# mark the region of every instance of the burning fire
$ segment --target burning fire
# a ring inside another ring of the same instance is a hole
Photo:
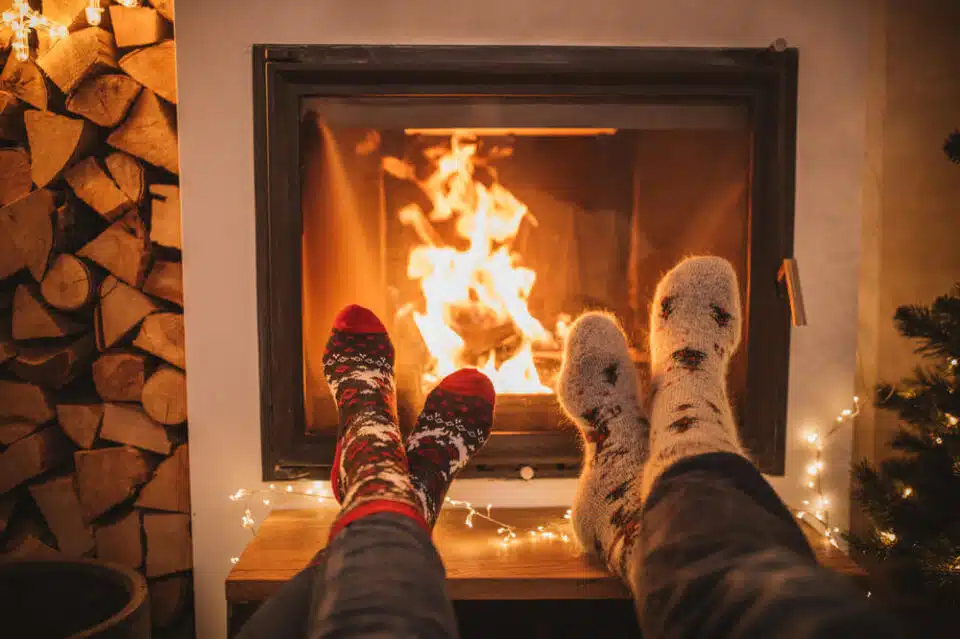
[[[527,301],[536,279],[535,271],[518,265],[519,255],[512,250],[512,243],[525,220],[536,228],[537,221],[525,204],[500,184],[489,160],[509,154],[509,150],[497,149],[486,157],[480,156],[477,138],[466,131],[456,131],[449,142],[424,151],[433,171],[424,179],[419,179],[413,166],[398,158],[386,157],[383,166],[392,176],[415,183],[429,199],[433,209],[426,213],[415,203],[398,210],[399,221],[414,230],[421,242],[410,251],[407,270],[408,278],[419,281],[425,302],[423,313],[406,305],[399,313],[411,312],[431,358],[423,380],[429,386],[462,367],[478,367],[491,378],[497,393],[550,394],[553,390],[541,383],[534,359],[534,347],[556,348],[556,339],[529,310]],[[444,241],[432,223],[452,222],[457,237],[467,241],[468,247],[462,250]],[[482,180],[475,175],[480,168]]]

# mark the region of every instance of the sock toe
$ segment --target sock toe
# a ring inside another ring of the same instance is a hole
[[[477,369],[461,369],[445,377],[438,386],[446,391],[460,395],[478,397],[492,405],[495,401],[495,390],[490,378]]]
[[[350,305],[345,307],[339,312],[334,320],[333,328],[337,330],[359,333],[386,333],[386,329],[378,317],[370,310],[364,307],[357,305]]]

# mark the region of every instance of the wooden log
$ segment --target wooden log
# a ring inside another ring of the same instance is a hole
[[[146,576],[153,577],[186,571],[192,569],[192,559],[190,529],[190,516],[185,514],[145,513],[143,517],[143,525],[146,537]]]
[[[61,557],[59,552],[36,537],[32,535],[28,535],[15,544],[5,556],[11,559],[56,559]]]
[[[24,259],[18,247],[14,244],[13,237],[9,235],[0,215],[0,280],[4,279],[18,272],[26,266]]]
[[[7,446],[29,435],[37,430],[39,426],[31,422],[21,421],[12,421],[14,422],[0,423],[0,445]]]
[[[150,0],[150,4],[154,6],[156,9],[164,18],[172,23],[174,22],[174,10],[175,0]]]
[[[178,143],[175,115],[171,106],[162,103],[153,91],[143,90],[137,99],[129,115],[120,126],[113,131],[107,139],[107,144],[175,174],[179,174]]]
[[[77,489],[85,522],[91,522],[104,513],[132,496],[137,488],[150,478],[150,470],[144,455],[138,450],[128,447],[114,447],[83,451],[79,451],[74,454],[77,476]]]
[[[0,88],[0,140],[17,145],[24,145],[26,138],[22,115],[24,108],[24,103],[11,92]],[[4,86],[0,81],[0,87]]]
[[[12,339],[12,323],[9,315],[0,315],[0,365],[16,356],[18,350],[16,342]]]
[[[169,37],[171,33],[170,25],[156,10],[145,7],[129,7],[114,5],[109,8],[112,27],[117,47],[122,48],[143,46],[156,43]]]
[[[98,214],[77,198],[68,196],[63,204],[57,207],[54,217],[53,239],[54,253],[74,253],[91,241],[105,229],[105,220]],[[96,276],[97,284],[101,278]]]
[[[53,193],[45,189],[40,189],[0,209],[0,236],[5,235],[16,248],[20,256],[20,261],[25,264],[36,281],[41,280],[47,267],[53,243],[53,231],[52,216],[55,206]]]
[[[108,276],[100,286],[100,299],[95,315],[96,334],[99,348],[105,350],[113,346],[131,332],[144,318],[159,309],[154,303],[139,291],[118,280],[112,276]]]
[[[4,206],[27,195],[33,187],[29,155],[25,149],[19,148],[0,149],[0,206]]]
[[[190,576],[181,574],[148,581],[148,589],[150,604],[151,621],[154,628],[160,629],[169,627],[177,621],[188,607],[191,600],[190,591]]]
[[[76,311],[85,307],[93,301],[98,282],[93,272],[83,261],[70,254],[61,254],[56,258],[44,277],[41,286],[41,293],[45,301],[55,308],[67,311]]]
[[[121,151],[116,151],[106,157],[105,163],[110,174],[119,187],[131,201],[138,203],[143,200],[146,190],[146,184],[143,165],[134,157]]]
[[[184,444],[178,447],[169,458],[160,463],[155,472],[152,480],[141,489],[135,505],[141,508],[186,513],[190,513],[189,464],[188,445]]]
[[[0,454],[0,494],[6,493],[26,481],[51,470],[69,459],[72,449],[70,442],[56,427],[47,427],[13,443]]]
[[[89,157],[74,165],[64,173],[64,177],[76,196],[110,222],[117,220],[133,207],[133,203],[99,164],[95,157]]]
[[[119,279],[133,286],[138,286],[142,283],[149,258],[149,254],[145,238],[129,233],[127,224],[122,220],[112,225],[78,251],[77,255],[97,263]]]
[[[116,57],[116,49],[113,36],[109,31],[96,27],[90,27],[72,33],[58,41],[49,52],[39,58],[37,64],[62,92],[69,95],[80,83],[90,75],[98,74],[108,70],[117,68]]]
[[[40,424],[50,421],[55,415],[52,398],[48,392],[41,387],[34,384],[0,380],[0,420],[25,420]]]
[[[97,527],[95,534],[97,557],[100,560],[117,563],[135,569],[139,568],[143,562],[143,547],[141,533],[141,520],[140,513],[131,511],[117,521]]]
[[[183,315],[179,313],[156,313],[146,317],[143,321],[139,332],[133,343],[136,347],[153,354],[181,369],[185,369],[185,347],[183,321]]]
[[[168,102],[177,104],[175,45],[174,40],[170,39],[149,47],[138,49],[124,56],[119,61],[120,68],[135,80]]]
[[[8,365],[9,370],[22,380],[39,384],[55,389],[60,389],[71,382],[88,369],[89,364],[96,349],[94,337],[91,332],[66,345],[21,346],[18,355]]]
[[[38,66],[31,60],[21,61],[17,60],[16,56],[10,55],[7,60],[0,77],[0,89],[12,94],[24,102],[42,111],[47,109],[49,96],[46,81]]]
[[[148,294],[168,301],[183,307],[182,271],[182,264],[178,262],[156,261],[145,281],[142,290]]]
[[[150,238],[153,243],[171,248],[182,249],[181,232],[181,215],[180,210],[179,187],[173,185],[155,184],[150,186],[151,202],[151,217]]]
[[[107,403],[104,407],[104,412],[100,434],[101,439],[129,445],[138,448],[166,455],[172,451],[172,444],[167,432],[162,426],[153,420],[140,408],[135,405],[127,404]]]
[[[103,404],[57,404],[56,409],[57,419],[61,429],[80,448],[88,449],[92,447],[97,438],[103,414]]]
[[[16,288],[12,316],[12,335],[14,339],[20,340],[63,337],[83,332],[88,328],[66,315],[47,307],[42,301],[39,293],[34,286],[23,284]]]
[[[0,496],[0,536],[4,535],[16,510],[18,499],[18,495],[14,493]]]
[[[42,4],[43,14],[51,20],[68,28],[86,25],[86,9],[90,4],[89,0],[44,0]]]
[[[134,80],[123,74],[108,74],[88,78],[71,94],[66,103],[66,109],[102,127],[113,128],[120,124],[129,111],[140,92],[142,87]]]
[[[84,522],[80,505],[77,495],[73,475],[69,475],[51,479],[29,487],[30,494],[40,510],[50,530],[56,539],[59,552],[72,557],[79,557],[89,554],[94,548],[94,539],[90,527]]]
[[[186,378],[183,371],[170,367],[160,367],[143,385],[141,398],[144,411],[152,418],[163,425],[176,425],[187,421]]]
[[[95,127],[85,120],[68,118],[51,112],[31,110],[24,113],[24,120],[31,153],[31,171],[34,183],[39,187],[43,187],[56,179],[59,175],[87,153],[96,141],[97,135]]]
[[[115,402],[132,402],[139,401],[144,387],[147,360],[146,356],[121,351],[104,353],[94,363],[92,369],[93,380],[98,394],[103,400]]]

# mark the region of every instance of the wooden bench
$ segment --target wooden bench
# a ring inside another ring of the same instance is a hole
[[[476,518],[472,528],[465,526],[465,511],[447,508],[443,511],[434,532],[434,540],[446,566],[449,595],[455,601],[517,601],[630,600],[630,594],[620,581],[582,552],[573,541],[565,543],[559,539],[533,539],[527,532],[543,524],[563,522],[564,508],[496,509],[493,516],[516,527],[522,539],[506,549],[500,544],[495,525]],[[334,513],[333,509],[275,510],[263,522],[256,537],[248,545],[226,580],[226,593],[231,636],[256,608],[308,564],[318,550],[325,546]],[[821,564],[852,578],[861,578],[865,574],[849,557],[829,544],[805,522],[800,523]]]

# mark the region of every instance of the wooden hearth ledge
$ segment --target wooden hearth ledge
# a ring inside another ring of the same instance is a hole
[[[630,594],[614,576],[579,553],[574,543],[566,544],[558,540],[522,541],[504,550],[496,541],[496,527],[477,518],[472,529],[464,526],[464,511],[445,509],[434,532],[434,540],[445,563],[449,595],[456,600],[626,599]],[[317,551],[326,544],[330,524],[335,513],[332,509],[316,510],[277,510],[263,521],[258,534],[248,545],[226,581],[226,597],[230,604],[258,602],[267,598],[307,565]],[[863,571],[843,553],[828,544],[808,524],[800,523],[822,565],[853,578],[863,577]],[[555,508],[508,509],[503,507],[492,514],[500,520],[516,526],[523,536],[529,529],[548,522],[561,520],[564,510]]]

